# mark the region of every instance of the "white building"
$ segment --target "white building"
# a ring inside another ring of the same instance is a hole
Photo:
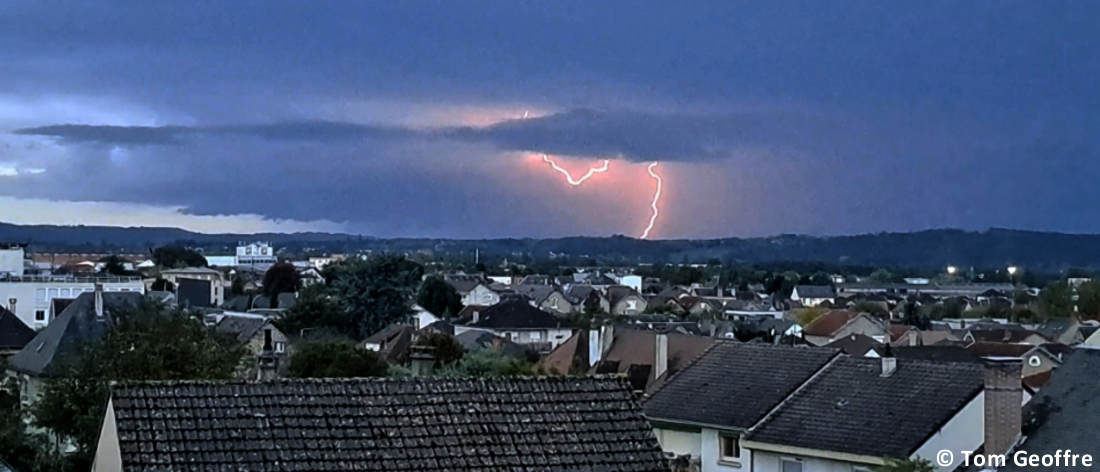
[[[7,275],[10,276],[20,277],[24,275],[24,262],[25,256],[23,246],[18,244],[0,243],[0,277]]]
[[[245,245],[242,243],[236,248],[236,265],[272,265],[278,262],[274,248],[267,242],[257,242]]]
[[[130,292],[145,293],[145,287],[140,277],[93,276],[82,277],[62,276],[24,276],[0,278],[0,303],[14,313],[28,326],[39,330],[50,322],[49,316],[52,300],[57,298],[66,299],[77,298],[81,293],[94,292],[96,283],[102,284],[105,292]]]

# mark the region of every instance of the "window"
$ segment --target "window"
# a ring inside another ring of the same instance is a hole
[[[1033,367],[1038,367],[1042,365],[1042,361],[1040,357],[1038,356],[1033,356],[1028,359],[1028,364]]]
[[[285,343],[281,342],[276,342],[275,345],[275,352],[278,353],[284,353],[285,351]]]
[[[636,310],[637,308],[637,301],[635,300],[628,300],[627,303],[628,309],[632,310]]]
[[[38,321],[45,321],[46,319],[46,311],[44,310],[36,310],[35,313],[35,320]]]
[[[51,299],[58,298],[59,290],[54,288],[48,290],[48,298]]]
[[[720,448],[720,459],[723,461],[738,461],[740,457],[739,437],[735,436],[719,436]]]
[[[531,332],[529,335],[529,339],[532,341],[540,341],[541,339],[541,333],[540,333],[536,331],[535,332]]]
[[[67,288],[65,288],[60,290],[60,297],[63,298],[69,298],[72,296],[71,289]]]
[[[36,289],[35,294],[36,301],[43,302],[47,301],[47,294],[46,289],[42,288],[40,289]]]
[[[786,458],[781,458],[781,467],[780,472],[803,472],[803,464],[800,459]]]

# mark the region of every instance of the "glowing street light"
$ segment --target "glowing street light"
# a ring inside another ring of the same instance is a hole
[[[1010,276],[1013,276],[1017,273],[1018,269],[1016,266],[1008,266],[1007,271]]]
[[[956,274],[957,270],[958,270],[956,266],[950,265],[951,266],[947,266],[947,273],[951,275],[952,275]]]

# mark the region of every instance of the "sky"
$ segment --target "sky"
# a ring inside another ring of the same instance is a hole
[[[743,237],[791,233],[834,235],[950,227],[979,230],[991,227],[1100,233],[1100,27],[1100,2],[971,1],[715,2],[600,1],[288,1],[43,2],[15,0],[0,6],[0,222],[179,227],[203,232],[340,231],[379,236],[480,238],[642,234],[651,220],[658,175],[662,185],[649,238]],[[574,187],[542,155],[578,178],[608,159],[608,169]]]

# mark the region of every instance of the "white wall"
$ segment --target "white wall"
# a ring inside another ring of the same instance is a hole
[[[113,406],[113,400],[109,400],[97,447],[92,470],[94,472],[116,472],[122,470],[122,463],[121,454]]]
[[[803,472],[855,472],[853,466],[874,470],[876,466],[868,464],[861,464],[844,461],[771,452],[758,450],[754,452],[751,472],[781,472],[781,462],[782,458],[795,459],[801,459],[803,466]]]
[[[0,249],[0,275],[9,274],[20,277],[24,275],[24,250],[20,247],[8,249]]]
[[[751,461],[751,451],[742,447],[739,462],[735,463],[720,461],[720,453],[719,431],[714,429],[702,428],[700,432],[689,432],[669,429],[655,428],[656,435],[664,451],[680,455],[690,454],[694,458],[699,458],[702,472],[740,472],[749,468]]]
[[[667,429],[655,428],[654,430],[657,438],[663,450],[678,455],[690,455],[698,458],[701,454],[701,433],[697,432],[691,432]]]
[[[16,300],[15,314],[28,326],[34,329],[39,329],[47,325],[49,321],[49,311],[52,298],[74,298],[81,293],[94,291],[95,283],[83,277],[80,281],[57,278],[47,282],[28,281],[20,282],[0,282],[0,305],[8,309],[11,298]],[[104,291],[109,292],[130,291],[134,292],[145,293],[145,286],[138,277],[131,281],[103,283]],[[41,321],[35,321],[35,313],[39,310],[45,311],[46,319]]]
[[[978,448],[984,441],[984,391],[978,395],[942,428],[914,453],[914,457],[920,457],[932,461],[938,471],[952,470],[963,462],[963,457],[960,451],[972,451]],[[936,455],[938,451],[947,449],[954,453],[954,463],[948,467],[943,467],[936,463]]]

